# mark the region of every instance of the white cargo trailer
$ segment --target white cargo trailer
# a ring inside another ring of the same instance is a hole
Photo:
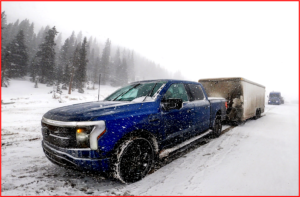
[[[209,97],[221,97],[225,98],[228,102],[227,115],[227,121],[238,123],[244,121],[250,118],[257,118],[261,116],[261,113],[263,113],[265,108],[265,88],[264,86],[241,77],[235,78],[222,78],[202,79],[198,80],[203,86]]]

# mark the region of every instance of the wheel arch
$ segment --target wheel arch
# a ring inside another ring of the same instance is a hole
[[[222,120],[222,113],[221,109],[220,109],[216,111],[214,115],[215,116],[211,116],[211,124],[210,128],[213,129],[215,122],[216,118],[218,118]]]
[[[132,138],[137,137],[141,137],[146,139],[150,142],[153,147],[155,154],[157,155],[159,151],[159,147],[157,139],[151,132],[141,129],[143,130],[135,130],[126,134],[120,139],[118,141],[115,145],[113,150],[115,150],[125,141]]]

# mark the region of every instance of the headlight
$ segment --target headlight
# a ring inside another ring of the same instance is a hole
[[[98,150],[98,141],[101,136],[106,132],[105,122],[103,121],[98,121],[96,122],[98,123],[93,126],[88,126],[86,127],[82,126],[81,128],[77,128],[76,131],[76,137],[77,147],[83,148],[87,148],[89,147],[93,150]]]
[[[77,129],[76,130],[76,137],[77,145],[78,147],[87,148],[89,145],[89,133],[86,128],[79,128]]]
[[[278,101],[275,102],[278,103]]]

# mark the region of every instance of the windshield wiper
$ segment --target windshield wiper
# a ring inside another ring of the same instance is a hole
[[[113,101],[114,101],[118,98],[122,96],[131,90],[141,84],[137,84],[131,88],[127,91],[123,93],[116,97]]]
[[[157,82],[152,89],[145,97],[143,100],[143,102],[146,100],[147,96],[151,95],[153,91],[157,84]]]

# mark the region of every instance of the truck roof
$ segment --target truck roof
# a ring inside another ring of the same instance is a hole
[[[270,94],[280,94],[282,92],[277,92],[274,91],[270,92]]]
[[[218,81],[243,81],[259,86],[264,88],[266,87],[262,85],[252,81],[246,79],[241,77],[232,77],[228,78],[214,78],[200,79],[197,81],[201,83],[202,82]]]
[[[160,81],[175,82],[179,82],[177,83],[184,82],[196,84],[199,84],[199,82],[191,81],[184,80],[170,79],[155,79],[153,80],[149,80],[135,81],[130,83],[130,84],[137,83],[152,82]]]

